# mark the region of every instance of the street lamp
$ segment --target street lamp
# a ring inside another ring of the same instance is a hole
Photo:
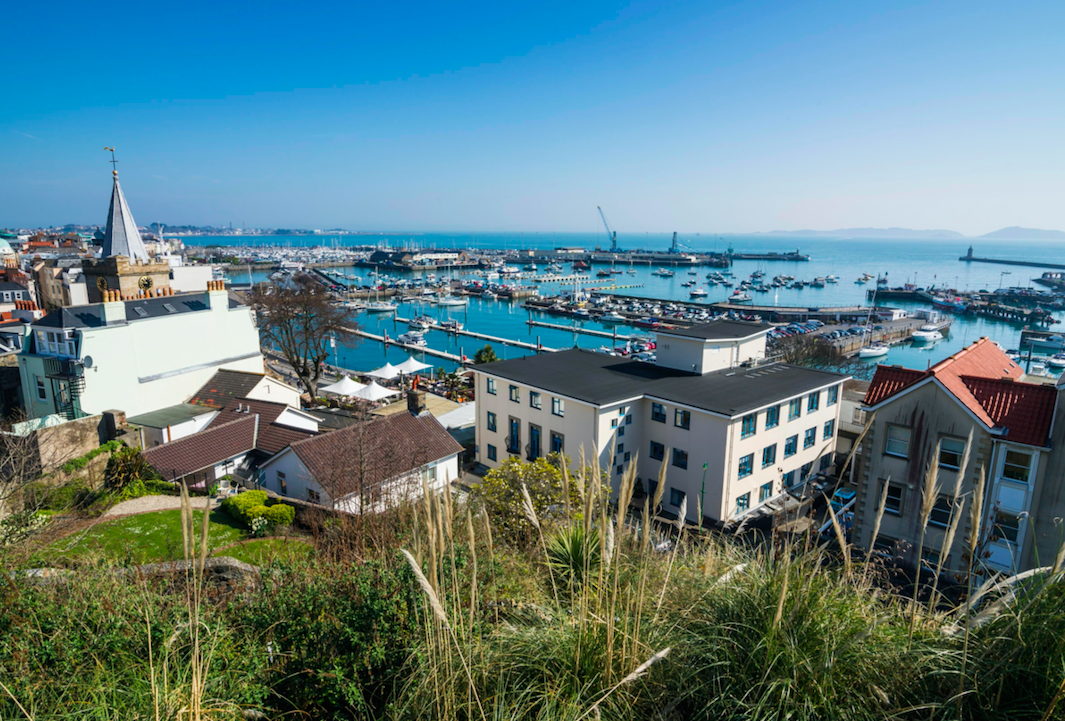
[[[1000,284],[998,289],[1001,290],[1002,288],[1003,283],[1003,279],[1005,275],[1009,275],[1012,273],[1009,271],[1004,271],[1000,272]]]

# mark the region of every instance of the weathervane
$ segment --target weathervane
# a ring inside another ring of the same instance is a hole
[[[117,161],[114,154],[114,148],[105,146],[104,151],[111,151],[112,158],[111,162],[113,166],[113,175],[117,176]]]

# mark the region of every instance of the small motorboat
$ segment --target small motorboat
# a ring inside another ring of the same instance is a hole
[[[1051,368],[1060,369],[1065,369],[1065,353],[1058,353],[1046,359],[1045,364]]]
[[[882,344],[873,344],[859,349],[858,354],[859,358],[871,358],[882,357],[888,354],[889,350],[889,346]]]
[[[1062,351],[1065,347],[1065,338],[1061,335],[1056,334],[1043,338],[1030,338],[1028,341],[1029,346],[1034,349]]]
[[[752,300],[752,296],[744,292],[737,290],[729,298],[730,302],[747,302]]]
[[[689,296],[691,298],[700,298],[708,296],[708,292],[706,289],[699,287],[701,288],[695,288],[690,291]]]
[[[911,338],[914,343],[926,343],[940,340],[944,337],[936,325],[923,325],[919,330],[912,332]]]
[[[599,317],[600,322],[625,322],[626,319],[618,313],[613,311],[609,312]]]

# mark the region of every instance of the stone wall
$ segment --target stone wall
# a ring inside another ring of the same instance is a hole
[[[94,415],[68,422],[60,425],[41,428],[35,432],[36,445],[42,473],[50,473],[56,470],[69,460],[77,458],[98,447],[107,439],[102,415]]]

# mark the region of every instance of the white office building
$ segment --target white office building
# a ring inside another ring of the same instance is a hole
[[[766,361],[766,325],[720,320],[693,328],[658,331],[657,363],[648,363],[577,349],[476,366],[476,459],[491,469],[513,455],[529,460],[553,452],[564,452],[575,464],[582,446],[588,459],[596,455],[616,486],[628,464],[638,462],[637,474],[647,492],[652,493],[661,463],[669,463],[663,509],[676,513],[686,497],[688,521],[697,521],[699,507],[707,518],[717,521],[733,520],[833,463],[842,384],[848,377],[830,372]]]

